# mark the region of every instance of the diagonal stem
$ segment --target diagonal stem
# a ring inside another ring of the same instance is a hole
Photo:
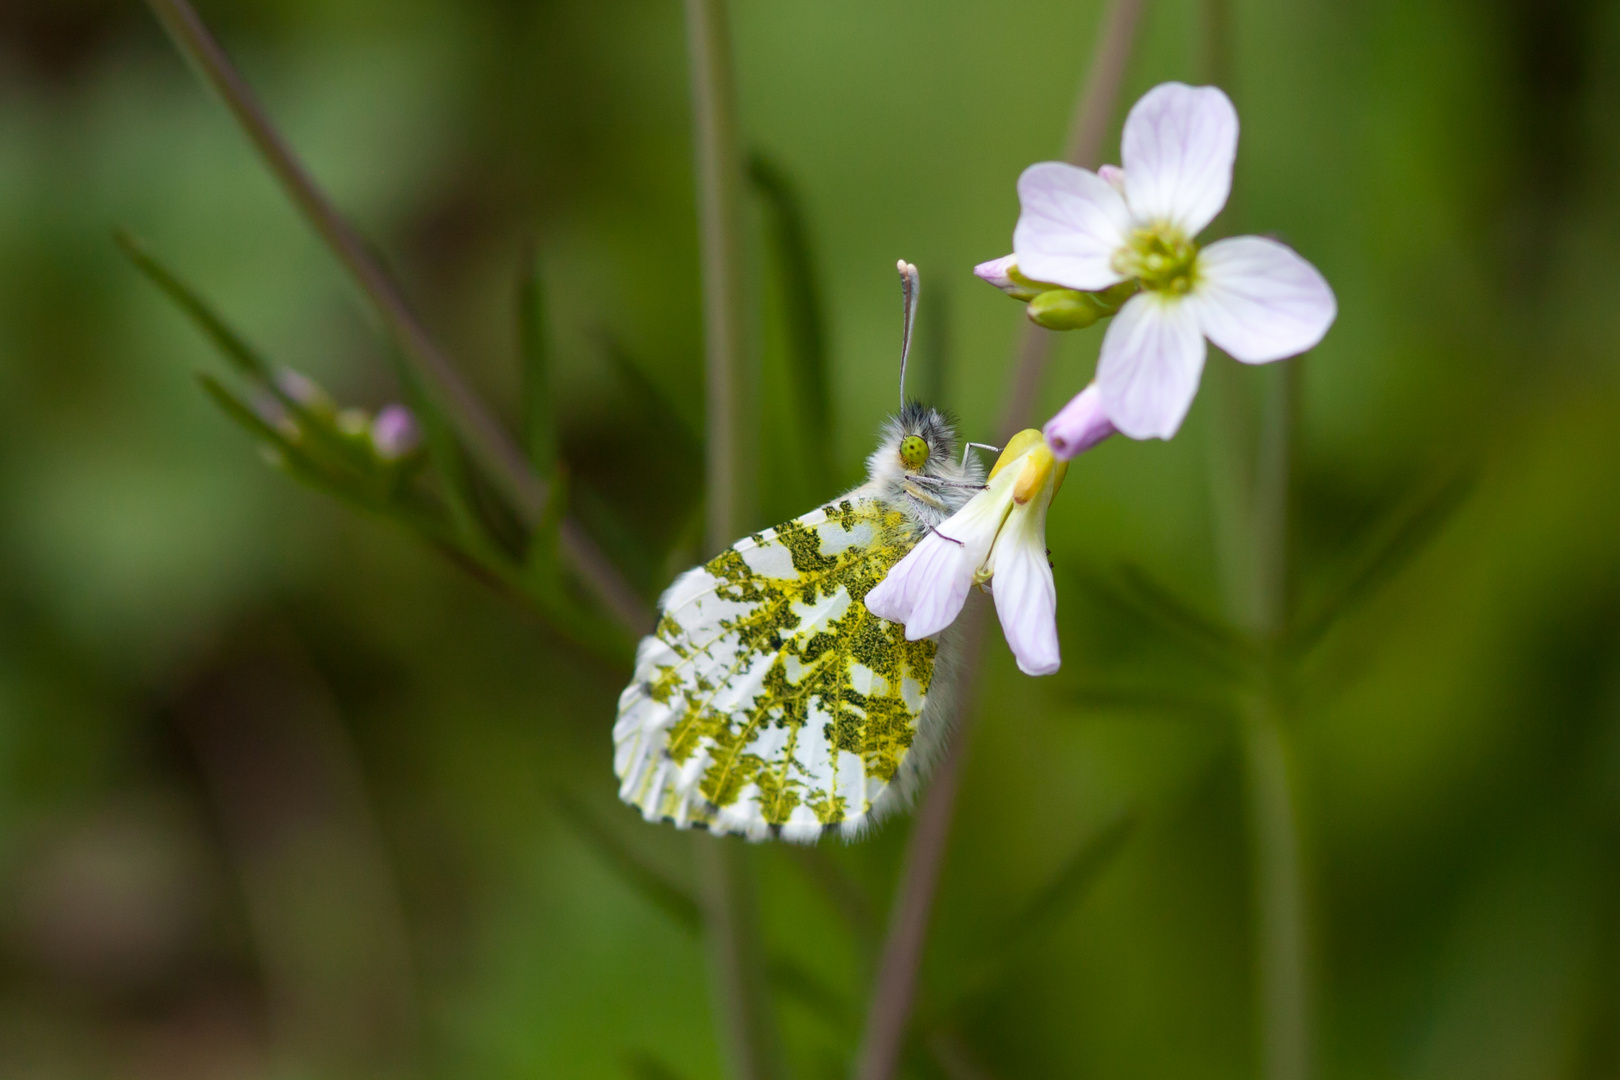
[[[742,420],[748,373],[744,364],[744,324],[741,273],[741,202],[743,162],[738,139],[730,41],[725,0],[685,0],[688,42],[704,310],[706,393],[706,550],[713,553],[731,543],[749,517],[750,482],[741,464]],[[733,837],[696,836],[694,852],[703,901],[712,990],[724,1056],[735,1080],[768,1080],[777,1075],[775,1019],[767,983],[747,852]]]
[[[1096,168],[1101,158],[1102,144],[1115,110],[1146,0],[1114,0],[1107,12],[1088,72],[1077,98],[1065,144],[1065,160],[1085,168]],[[1037,397],[1059,335],[1026,321],[1017,346],[1017,365],[1001,433],[1003,440],[1027,424],[1034,413]]]
[[[900,881],[869,1005],[864,1037],[855,1071],[856,1080],[890,1080],[897,1071],[915,998],[917,976],[948,841],[970,733],[971,708],[988,630],[990,605],[971,602],[960,618],[963,638],[957,728],[931,782],[909,838]],[[1077,102],[1065,146],[1068,159],[1075,164],[1095,166],[1129,61],[1145,0],[1112,0]],[[1029,422],[1054,342],[1053,334],[1029,324],[1020,337],[1014,378],[999,431],[1003,442]]]
[[[187,0],[147,0],[149,7],[182,52],[214,88],[307,221],[334,252],[373,307],[407,363],[435,397],[471,453],[530,527],[541,521],[547,505],[548,486],[531,467],[514,442],[419,323],[398,290],[349,223],[339,213],[273,123],[247,83]],[[602,602],[626,627],[638,632],[652,627],[652,615],[640,597],[578,527],[562,530],[561,549]]]

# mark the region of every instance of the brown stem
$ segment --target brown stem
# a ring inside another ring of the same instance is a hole
[[[742,466],[742,402],[748,381],[744,361],[740,201],[743,165],[738,139],[728,23],[725,0],[686,0],[702,272],[706,371],[707,536],[710,553],[731,543],[746,520],[749,489]]]
[[[1116,109],[1118,96],[1130,59],[1145,0],[1114,0],[1107,13],[1088,72],[1077,99],[1065,143],[1065,160],[1082,167],[1095,168],[1101,156],[1102,143]],[[1057,341],[1057,334],[1026,322],[1016,350],[1017,364],[1001,433],[1004,440],[1028,423],[1034,411],[1038,394]]]
[[[855,1072],[856,1080],[891,1080],[898,1066],[915,997],[916,979],[949,836],[970,733],[971,704],[981,662],[991,606],[983,602],[970,604],[961,617],[964,634],[960,691],[961,711],[952,741],[933,778],[913,827],[868,1010],[865,1034]],[[1112,0],[1077,102],[1066,144],[1068,160],[1081,165],[1095,165],[1120,90],[1145,0]],[[1051,333],[1028,325],[1016,350],[1016,371],[1001,426],[1003,440],[1028,423],[1053,345]]]
[[[706,386],[706,549],[713,554],[732,542],[748,518],[751,484],[740,449],[748,374],[744,361],[740,202],[743,162],[738,140],[729,30],[725,0],[685,0],[703,289]],[[735,1080],[767,1080],[777,1074],[775,1028],[749,875],[748,854],[733,837],[695,837],[697,871],[702,887],[712,989],[724,1054]]]
[[[440,405],[469,450],[531,527],[542,520],[549,490],[502,427],[415,318],[406,301],[348,222],[342,217],[272,122],[249,86],[187,0],[148,0],[148,5],[178,47],[219,94],[270,169],[312,227],[337,256],[380,317],[404,358]],[[583,579],[627,628],[639,632],[652,625],[652,617],[644,602],[578,527],[564,532],[561,547]]]

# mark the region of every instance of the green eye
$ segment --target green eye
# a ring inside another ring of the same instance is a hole
[[[910,435],[901,440],[899,452],[902,461],[908,468],[915,469],[921,468],[927,461],[929,457],[929,448],[927,443],[922,437],[915,435]]]

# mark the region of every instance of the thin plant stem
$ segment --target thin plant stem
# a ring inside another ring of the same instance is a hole
[[[1262,1077],[1266,1080],[1306,1080],[1312,1073],[1312,1020],[1308,925],[1297,786],[1290,735],[1288,680],[1284,638],[1288,628],[1289,498],[1292,448],[1301,360],[1290,360],[1261,373],[1216,361],[1205,375],[1212,391],[1210,471],[1222,582],[1230,617],[1256,635],[1264,651],[1257,687],[1242,705],[1240,726],[1251,859],[1257,987],[1256,1013]],[[1235,21],[1232,0],[1203,0],[1204,60],[1209,80],[1234,94]],[[1253,397],[1248,391],[1255,378],[1265,379],[1257,439],[1252,435]],[[1228,226],[1240,213],[1233,198],[1219,220]]]
[[[401,294],[350,224],[342,217],[271,120],[256,96],[187,0],[148,0],[149,7],[183,54],[217,92],[306,220],[342,263],[378,315],[406,363],[431,392],[470,451],[528,526],[538,524],[547,508],[548,484],[532,469],[519,448],[419,323]],[[565,556],[607,609],[629,630],[642,633],[653,625],[649,607],[578,527],[563,530],[559,543]]]
[[[907,843],[899,884],[872,991],[860,1055],[854,1075],[857,1080],[891,1080],[899,1066],[915,997],[916,979],[946,851],[971,732],[968,721],[979,672],[990,607],[980,596],[973,596],[958,620],[962,641],[962,670],[958,681],[961,711],[946,754],[937,766]]]
[[[975,598],[958,619],[963,636],[957,728],[928,788],[909,837],[900,880],[868,1008],[866,1026],[854,1074],[857,1080],[891,1080],[898,1068],[915,999],[917,975],[940,878],[971,733],[972,706],[989,623],[990,605]],[[1145,0],[1113,0],[1106,14],[1090,66],[1077,100],[1065,144],[1069,160],[1080,165],[1096,164],[1128,65]],[[1030,324],[1023,330],[1015,354],[1015,374],[999,429],[1003,441],[1029,423],[1052,349],[1052,334]]]
[[[713,554],[732,542],[749,516],[749,479],[741,464],[743,403],[748,382],[744,359],[744,320],[741,272],[741,196],[743,189],[743,161],[738,138],[729,28],[725,0],[685,0],[703,291],[706,406],[706,550]],[[770,1080],[777,1075],[775,1019],[767,981],[746,851],[731,837],[695,836],[695,865],[701,883],[712,990],[724,1055],[734,1080]]]
[[[1250,504],[1252,511],[1246,603],[1240,614],[1263,642],[1265,654],[1257,688],[1245,705],[1241,724],[1251,849],[1257,961],[1259,1040],[1264,1080],[1305,1080],[1311,1073],[1311,1001],[1308,959],[1308,932],[1295,773],[1288,720],[1290,704],[1284,655],[1287,624],[1288,508],[1292,430],[1296,413],[1299,360],[1282,362],[1264,376],[1268,378]]]
[[[1077,98],[1065,142],[1065,160],[1082,167],[1095,168],[1100,162],[1103,140],[1112,121],[1146,0],[1113,0],[1104,19],[1091,62]],[[1016,351],[1015,373],[1001,433],[1003,440],[1026,425],[1033,415],[1039,392],[1059,335],[1027,322],[1022,329]]]
[[[703,289],[707,424],[706,445],[708,550],[713,552],[730,543],[747,517],[747,488],[741,464],[743,398],[748,380],[744,362],[744,325],[741,259],[741,193],[743,189],[743,161],[738,140],[729,30],[725,0],[686,0],[686,10]]]

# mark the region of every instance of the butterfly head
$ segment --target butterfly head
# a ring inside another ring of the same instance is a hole
[[[936,525],[960,508],[983,483],[983,465],[974,457],[963,460],[952,420],[946,413],[910,400],[887,421],[878,444],[868,459],[868,484],[879,497],[926,525]]]

